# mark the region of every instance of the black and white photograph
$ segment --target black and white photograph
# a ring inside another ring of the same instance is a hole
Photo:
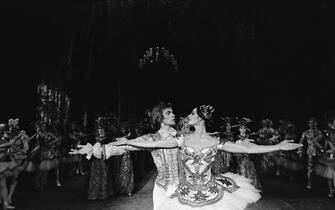
[[[289,1],[285,0],[93,0],[8,0],[0,3],[1,100],[0,109],[0,210],[232,210],[335,210],[335,205],[335,50],[335,35],[328,0]]]

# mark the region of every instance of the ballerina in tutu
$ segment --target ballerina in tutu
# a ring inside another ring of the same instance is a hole
[[[61,137],[56,136],[55,134],[50,131],[50,126],[45,122],[41,122],[37,130],[36,134],[36,138],[40,145],[41,161],[38,166],[38,172],[35,178],[35,187],[42,189],[45,187],[50,170],[55,169],[56,175],[56,186],[59,187],[61,186],[60,179],[59,166],[59,162],[60,152],[59,148]]]
[[[301,160],[300,160],[296,151],[279,151],[277,155],[275,160],[277,168],[276,175],[281,175],[281,170],[283,169],[289,177],[291,181],[293,180],[296,172],[299,171],[303,170],[303,165]],[[297,136],[295,133],[295,125],[292,123],[287,121],[286,124],[282,124],[278,130],[277,133],[281,137],[278,139],[291,139],[296,141],[297,140]]]
[[[26,166],[27,162],[26,160],[27,156],[27,152],[29,148],[28,141],[29,141],[29,137],[24,130],[20,130],[18,123],[18,119],[14,120],[10,119],[8,124],[10,129],[6,133],[6,135],[0,133],[1,140],[0,141],[1,160],[0,171],[0,180],[1,196],[4,202],[3,205],[3,209],[13,209],[12,202],[12,198],[15,191],[17,185],[20,172],[24,170]],[[6,181],[7,177],[11,179],[11,184],[7,187]]]
[[[188,117],[189,123],[195,128],[194,132],[186,136],[182,136],[178,138],[171,138],[166,140],[150,142],[146,141],[133,140],[129,140],[122,138],[112,144],[117,145],[127,145],[148,148],[171,148],[180,147],[180,165],[179,183],[166,192],[169,197],[162,201],[157,209],[161,210],[180,209],[187,210],[200,209],[205,210],[209,209],[242,210],[250,203],[255,202],[260,199],[260,192],[252,185],[250,180],[240,175],[228,172],[223,174],[213,175],[211,169],[216,153],[220,150],[237,153],[263,153],[281,150],[294,150],[302,145],[289,142],[289,140],[285,140],[280,143],[275,145],[265,146],[257,145],[250,142],[253,140],[234,143],[227,141],[220,142],[212,137],[206,132],[205,121],[211,119],[214,110],[213,107],[203,105],[194,109]]]
[[[334,198],[335,186],[335,118],[332,118],[328,124],[328,128],[325,132],[325,147],[327,150],[324,156],[319,159],[314,169],[315,174],[328,179],[328,184],[329,192],[328,197],[332,198],[333,196]]]

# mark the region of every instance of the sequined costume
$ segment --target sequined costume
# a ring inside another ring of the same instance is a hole
[[[115,180],[113,185],[114,189],[113,189],[115,194],[125,194],[130,195],[133,193],[134,187],[134,179],[133,162],[131,158],[130,152],[126,152],[126,153],[120,156],[115,157],[114,162],[115,160],[115,166],[114,166],[117,170],[116,174],[115,175]]]
[[[260,183],[258,174],[254,163],[251,159],[249,154],[235,153],[234,154],[235,159],[237,166],[237,173],[253,181],[251,183],[258,189],[262,189],[261,183]],[[240,139],[235,142],[238,143],[242,143],[243,141],[244,140],[249,138],[248,134],[244,136],[238,135],[237,138]]]
[[[308,130],[303,132],[300,142],[301,143],[307,146],[305,153],[307,156],[307,173],[312,173],[314,165],[316,161],[316,157],[320,156],[321,148],[319,145],[320,141],[322,138],[322,133],[320,130],[316,129],[310,129]]]
[[[159,210],[167,210],[176,209],[191,210],[195,209],[208,210],[217,210],[221,209],[228,210],[242,210],[250,203],[256,202],[260,197],[259,191],[251,184],[251,180],[239,175],[228,172],[228,173],[215,175],[211,174],[211,169],[215,155],[220,148],[220,143],[198,150],[190,146],[185,145],[182,140],[180,141],[181,167],[182,171],[180,177],[180,182],[173,194],[158,207]]]
[[[86,191],[87,199],[90,200],[103,200],[108,198],[109,196],[108,176],[107,178],[108,170],[108,168],[105,162],[105,160],[93,157],[91,160],[90,165],[88,180],[87,190]]]
[[[154,149],[150,150],[150,151],[158,172],[155,182],[153,194],[153,198],[154,210],[164,201],[168,199],[168,195],[171,187],[179,183],[179,169],[178,165],[179,157],[179,148],[173,149]],[[112,156],[123,155],[129,151],[133,151],[140,150],[140,148],[129,146],[114,146],[110,144],[106,144],[101,146],[101,144],[95,144],[93,147],[93,151],[87,157],[89,158],[93,155],[98,158],[102,158],[100,153],[104,153],[103,157],[108,158]],[[161,129],[157,132],[153,134],[149,134],[136,138],[136,140],[143,141],[157,141],[164,140],[175,137],[177,133],[175,130],[168,132]]]

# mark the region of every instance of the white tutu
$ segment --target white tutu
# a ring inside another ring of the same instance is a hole
[[[242,210],[246,208],[248,204],[253,203],[259,200],[261,196],[259,191],[252,185],[250,180],[240,175],[231,173],[226,173],[221,175],[227,177],[234,180],[239,188],[233,192],[224,191],[222,198],[216,202],[199,207],[195,207],[187,204],[184,204],[179,201],[179,197],[175,197],[172,199],[168,198],[163,202],[155,209],[160,210],[192,210],[196,209],[203,210]]]

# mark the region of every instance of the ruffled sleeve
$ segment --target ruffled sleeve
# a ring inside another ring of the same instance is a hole
[[[99,159],[104,158],[102,159],[107,159],[111,157],[112,156],[116,156],[124,154],[127,150],[127,146],[114,146],[110,144],[101,145],[101,143],[100,142],[96,142],[92,147],[92,145],[88,143],[87,146],[89,148],[87,153],[86,158],[89,159],[93,156]]]
[[[107,159],[111,157],[111,156],[115,156],[122,155],[127,152],[127,147],[129,146],[114,146],[110,144],[106,144],[102,149],[103,149],[103,153],[101,154],[103,154],[105,159]]]

